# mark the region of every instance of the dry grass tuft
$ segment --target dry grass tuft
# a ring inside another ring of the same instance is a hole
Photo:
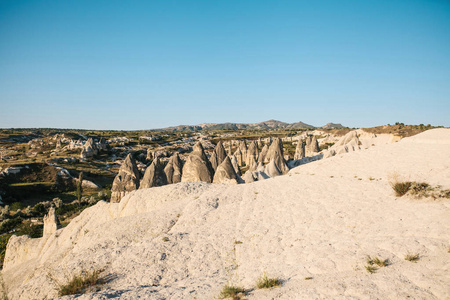
[[[239,287],[231,286],[233,285],[226,284],[223,288],[220,294],[220,298],[223,299],[227,298],[231,298],[234,300],[238,300],[242,299],[243,296],[245,296],[245,289]]]
[[[417,252],[417,254],[411,254],[409,253],[405,255],[404,259],[411,262],[418,262],[416,261],[420,260],[420,256]]]
[[[74,275],[68,283],[64,285],[60,285],[59,290],[59,296],[71,295],[83,293],[87,290],[95,286],[104,284],[105,282],[104,280],[100,279],[99,274],[104,270],[96,270],[92,272],[83,271],[78,275]]]
[[[277,278],[268,278],[266,274],[265,274],[257,280],[257,288],[261,289],[266,288],[278,287],[281,286],[281,280]]]

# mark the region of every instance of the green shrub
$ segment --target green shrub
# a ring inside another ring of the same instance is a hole
[[[13,211],[14,211],[25,208],[23,204],[20,202],[15,202],[10,205],[10,210]]]
[[[10,237],[13,235],[11,234],[7,234],[9,235],[1,235],[0,238],[0,269],[4,268],[3,267],[3,265],[6,249],[6,247]]]
[[[7,233],[12,230],[18,227],[22,223],[22,219],[19,217],[15,217],[17,218],[9,219],[7,220],[2,223],[0,227],[0,234]]]
[[[33,224],[29,221],[24,221],[19,228],[18,236],[19,235],[27,235],[31,237],[32,238],[38,238],[42,237],[43,233],[43,225],[35,225]]]
[[[420,255],[418,254],[413,254],[407,253],[409,254],[405,255],[405,260],[412,262],[416,262],[420,259]]]

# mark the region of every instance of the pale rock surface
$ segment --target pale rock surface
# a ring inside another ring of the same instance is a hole
[[[182,172],[182,182],[192,182],[199,181],[211,183],[213,179],[214,172],[208,159],[204,152],[202,144],[198,141],[193,148],[193,150],[188,157],[184,165]]]
[[[177,151],[170,158],[168,163],[164,169],[166,176],[168,184],[171,184],[181,182],[182,172],[182,162]]]
[[[240,148],[237,148],[233,156],[236,157],[237,162],[239,166],[243,166],[243,162],[244,162],[242,151],[241,152]]]
[[[233,154],[230,158],[230,160],[234,169],[236,174],[240,176],[241,176],[241,173],[238,163],[237,159]]]
[[[282,175],[282,173],[278,168],[276,164],[274,159],[272,159],[265,167],[264,173],[266,174],[270,177],[274,177]]]
[[[301,159],[305,157],[305,146],[302,139],[299,139],[297,144],[295,153],[294,157],[294,161],[295,160]]]
[[[140,174],[135,161],[131,154],[128,154],[126,158],[123,162],[119,170],[118,174],[115,178],[112,185],[111,192],[111,202],[118,202],[128,193],[139,188],[140,178]]]
[[[56,232],[59,227],[59,221],[56,215],[55,208],[51,207],[48,212],[48,213],[43,219],[44,225],[43,232],[43,236],[46,236],[51,235]]]
[[[252,166],[253,164],[257,164],[259,156],[258,145],[256,141],[251,141],[248,148],[247,153],[246,162],[247,166]]]
[[[49,236],[38,239],[12,236],[8,243],[2,275],[9,300],[57,298],[57,282],[66,283],[69,275],[78,273],[82,270],[105,269],[101,275],[108,280],[101,290],[83,295],[67,296],[63,299],[216,299],[226,283],[249,289],[246,299],[446,299],[450,298],[448,251],[450,236],[450,204],[447,199],[413,199],[406,196],[397,199],[389,184],[390,176],[396,172],[414,181],[425,181],[434,186],[450,187],[450,129],[434,129],[396,143],[379,146],[307,164],[291,170],[288,175],[243,185],[216,185],[189,182],[131,192],[118,203],[101,202],[85,210],[66,227]],[[256,280],[264,274],[284,280],[280,288],[254,290]],[[390,260],[390,265],[370,274],[364,269],[368,255]],[[419,262],[412,263],[403,259],[408,252],[421,254]]]
[[[248,151],[247,146],[245,140],[241,140],[240,142],[239,140],[239,148],[242,154],[242,162],[246,164]]]
[[[214,175],[213,182],[213,183],[220,184],[237,184],[238,182],[238,176],[235,171],[231,162],[230,157],[226,156],[223,162],[218,166]]]
[[[211,165],[214,170],[215,172],[217,168],[223,161],[224,161],[227,156],[225,149],[221,141],[219,141],[213,151],[210,158]]]
[[[266,156],[265,155],[265,160],[269,160],[269,164],[272,160],[273,162],[276,166],[278,171],[282,174],[286,174],[289,170],[289,169],[285,161],[283,153],[283,147],[282,142],[280,138],[275,138],[270,146]],[[272,167],[271,170],[272,172],[276,172],[275,171]]]
[[[165,171],[164,173],[164,168],[162,164],[160,162],[159,157],[156,157],[152,162],[148,168],[146,170],[142,180],[140,183],[139,189],[150,188],[155,187],[162,186],[167,184],[167,179]]]
[[[266,161],[266,157],[269,150],[269,148],[268,144],[265,144],[262,149],[260,154],[259,155],[258,162],[264,163],[268,163],[270,161]]]

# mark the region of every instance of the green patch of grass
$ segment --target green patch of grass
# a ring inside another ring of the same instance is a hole
[[[264,288],[268,288],[277,287],[281,286],[281,280],[277,278],[268,278],[266,274],[265,274],[257,280],[257,288],[261,289]]]
[[[12,234],[9,234],[5,235],[1,235],[0,238],[0,269],[4,268],[3,267],[3,264],[6,251],[6,247],[10,237],[12,236]]]
[[[228,298],[232,298],[233,300],[237,300],[242,299],[243,296],[245,296],[245,289],[241,288],[242,287],[237,287],[227,284],[223,287],[223,288],[220,294],[220,298],[223,299]]]
[[[411,254],[409,253],[405,255],[404,259],[411,262],[416,262],[420,259],[420,255],[418,253],[416,254]]]
[[[306,277],[303,279],[308,280],[312,280],[314,278],[312,277]]]
[[[70,281],[66,284],[59,286],[59,296],[71,295],[83,293],[88,290],[98,285],[105,284],[104,280],[100,279],[100,274],[104,270],[97,270],[90,272],[83,271],[78,275],[74,275]]]

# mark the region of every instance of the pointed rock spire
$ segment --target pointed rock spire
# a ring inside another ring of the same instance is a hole
[[[204,152],[202,144],[198,141],[193,148],[193,150],[188,157],[182,171],[182,182],[197,181],[210,182],[208,183],[212,183],[214,171],[209,160]]]
[[[299,139],[298,142],[294,156],[294,158],[295,160],[304,158],[305,156],[305,147],[302,139]]]
[[[247,158],[246,162],[247,166],[251,167],[253,164],[257,164],[259,155],[258,146],[257,142],[255,141],[251,141],[247,153]]]
[[[144,176],[140,184],[139,190],[140,189],[149,188],[153,187],[162,186],[167,184],[167,180],[166,175],[164,171],[164,169],[158,157],[154,159],[150,166],[146,169]]]
[[[230,160],[235,171],[237,175],[241,176],[241,173],[239,167],[238,162],[235,156],[233,154],[230,158]]]
[[[219,141],[216,146],[210,158],[211,165],[214,170],[216,170],[219,165],[224,161],[227,156],[225,149],[223,146],[222,141]]]
[[[273,142],[269,148],[267,155],[266,154],[265,160],[273,161],[277,168],[280,172],[282,174],[286,174],[289,170],[289,169],[285,161],[283,154],[283,147],[282,142],[280,138],[275,138]],[[269,175],[267,172],[266,173]]]
[[[230,158],[227,156],[224,160],[217,168],[216,172],[214,176],[213,183],[214,183],[238,184],[238,177],[235,171],[231,162]]]
[[[164,169],[166,176],[168,184],[176,183],[181,182],[182,172],[182,162],[177,151],[170,158],[168,163]]]
[[[234,154],[235,158],[236,157],[238,165],[241,166],[242,166],[244,161],[243,159],[243,155],[239,147],[238,147]]]
[[[265,163],[269,162],[264,159],[266,158],[269,148],[268,144],[265,144],[261,151],[261,153],[259,155],[258,162]]]
[[[52,235],[60,226],[60,224],[56,214],[55,209],[54,207],[50,207],[48,214],[44,216],[43,221],[44,222],[43,235],[44,236]]]
[[[118,202],[128,193],[134,190],[138,189],[139,185],[140,175],[136,163],[131,154],[128,154],[121,166],[118,174],[115,178],[112,185],[111,194],[111,202]]]

